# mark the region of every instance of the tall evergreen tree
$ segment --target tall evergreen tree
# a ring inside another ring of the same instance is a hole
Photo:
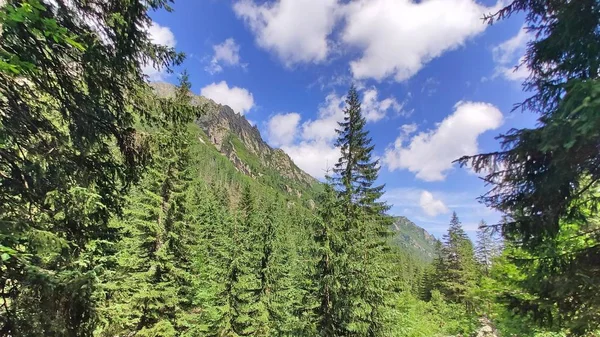
[[[344,121],[339,123],[337,146],[341,149],[341,156],[333,171],[334,175],[332,180],[337,192],[341,210],[343,214],[339,245],[326,254],[331,254],[337,265],[332,279],[328,281],[338,283],[339,290],[335,291],[332,303],[322,302],[322,313],[332,309],[331,318],[321,317],[321,334],[329,333],[348,336],[377,336],[385,334],[385,325],[386,295],[392,284],[389,273],[389,260],[385,257],[389,252],[387,238],[390,233],[391,218],[384,213],[389,209],[386,204],[378,200],[382,196],[384,186],[375,186],[379,170],[378,161],[371,159],[373,146],[365,128],[366,121],[361,112],[361,105],[356,88],[351,87],[347,96]],[[337,233],[335,227],[327,240]]]
[[[425,271],[423,275],[422,288],[420,291],[420,296],[422,300],[427,301],[431,301],[432,292],[434,289],[439,291],[442,279],[443,273],[446,269],[444,256],[443,251],[442,243],[438,240],[436,243],[436,255],[430,267]]]
[[[501,151],[461,158],[461,164],[471,164],[477,171],[492,172],[484,178],[493,188],[481,198],[487,205],[507,214],[506,221],[502,222],[503,233],[508,241],[517,244],[535,256],[546,251],[548,243],[557,242],[567,226],[575,226],[581,230],[575,236],[591,238],[587,247],[563,253],[569,256],[570,276],[586,275],[582,278],[565,276],[572,282],[568,288],[553,288],[555,283],[545,284],[539,291],[548,295],[538,297],[540,303],[512,301],[515,306],[534,311],[546,301],[565,304],[560,306],[561,321],[581,332],[597,329],[600,325],[597,319],[580,319],[586,315],[594,316],[600,309],[597,291],[585,285],[600,278],[600,274],[592,257],[599,254],[599,247],[594,243],[600,236],[600,231],[594,224],[597,213],[597,196],[593,192],[598,190],[600,174],[598,168],[600,136],[597,131],[600,126],[600,80],[598,74],[600,67],[600,4],[595,0],[568,1],[562,0],[541,3],[535,0],[515,0],[486,19],[491,23],[522,12],[526,20],[525,25],[530,37],[522,66],[531,71],[524,83],[524,89],[533,95],[515,107],[537,114],[539,118],[535,128],[514,129],[500,137]],[[540,260],[548,264],[544,267],[551,270],[563,263],[564,255],[555,253]]]
[[[96,303],[93,296],[105,246],[116,234],[108,224],[110,217],[120,211],[124,201],[121,193],[137,178],[148,154],[144,134],[134,129],[134,122],[149,109],[142,98],[147,92],[140,62],[154,61],[157,66],[165,67],[180,61],[181,57],[171,49],[153,44],[145,28],[151,23],[147,11],[166,7],[169,1],[72,1],[8,0],[0,8],[0,171],[0,243],[3,259],[0,268],[1,297],[6,311],[0,320],[0,334],[14,336],[90,336],[94,328]]]
[[[195,265],[194,269],[198,273],[194,304],[195,310],[187,316],[190,326],[188,336],[227,336],[233,334],[231,324],[234,314],[231,302],[231,267],[238,248],[234,246],[234,236],[235,220],[227,207],[223,202],[221,193],[211,185],[195,189],[190,201],[196,206],[190,209],[192,219],[189,220],[198,227],[199,237],[199,243],[197,251],[192,253]]]
[[[106,312],[105,334],[135,333],[140,336],[175,336],[181,328],[181,318],[190,307],[194,296],[193,291],[192,261],[190,254],[196,247],[198,233],[188,220],[188,193],[193,187],[190,169],[193,165],[190,156],[190,136],[186,125],[197,117],[197,109],[191,108],[189,95],[190,85],[185,71],[174,98],[161,101],[162,126],[154,136],[156,143],[155,155],[148,171],[130,196],[122,224],[123,240],[120,246],[118,272],[121,279],[115,284],[109,281],[105,288],[115,300],[109,302],[113,312]],[[123,319],[114,321],[115,316]]]
[[[341,264],[344,257],[342,249],[342,230],[344,222],[344,215],[341,211],[337,196],[331,185],[328,184],[318,200],[317,216],[314,225],[314,240],[317,246],[316,257],[317,257],[315,278],[317,302],[315,312],[317,320],[317,329],[320,336],[340,336],[344,334],[344,329],[341,322],[342,300],[338,297],[342,296],[339,279],[343,276],[338,273],[342,272]]]
[[[241,336],[247,335],[260,336],[268,336],[268,314],[263,297],[262,285],[264,275],[261,266],[264,250],[262,230],[262,215],[254,195],[251,190],[249,185],[245,185],[240,202],[240,212],[234,234],[234,242],[236,253],[231,266],[231,304],[233,311],[231,326],[234,333]]]

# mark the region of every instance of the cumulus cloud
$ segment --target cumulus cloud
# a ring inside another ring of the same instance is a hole
[[[153,43],[173,48],[176,44],[176,40],[174,35],[168,26],[162,26],[155,22],[152,22],[149,28],[148,27],[148,31],[150,38]]]
[[[302,128],[302,138],[306,140],[327,142],[331,142],[337,137],[336,128],[338,128],[338,122],[342,122],[344,115],[343,111],[345,98],[333,93],[326,96],[325,101],[319,108],[318,113],[318,118],[303,123]]]
[[[392,171],[399,169],[406,169],[416,174],[417,178],[426,181],[441,181],[445,179],[448,171],[452,169],[452,161],[464,155],[470,155],[478,152],[478,137],[484,132],[498,128],[503,122],[502,113],[493,105],[480,102],[464,102],[460,101],[454,107],[454,112],[437,125],[436,129],[420,132],[408,138],[405,134],[401,133],[394,143],[386,149],[382,162]]]
[[[271,117],[267,124],[267,135],[270,143],[275,146],[289,145],[293,142],[296,136],[299,122],[300,122],[301,116],[297,113],[277,114]]]
[[[331,42],[327,37],[332,33],[336,18],[337,0],[281,0],[269,3],[258,4],[251,0],[240,0],[235,3],[233,7],[237,16],[245,21],[256,37],[256,43],[262,48],[275,53],[282,62],[288,66],[298,63],[318,63],[326,60],[331,48]]]
[[[384,196],[386,201],[394,206],[393,209],[400,209],[413,216],[418,216],[436,217],[439,215],[449,213],[449,208],[445,200],[454,200],[467,201],[467,194],[446,193],[439,191],[433,191],[417,188],[404,187],[402,188],[393,188],[386,192]],[[473,200],[466,205],[453,205],[463,209],[463,206],[472,207],[478,207],[478,204],[471,195]]]
[[[508,80],[521,82],[529,76],[530,71],[524,63],[524,55],[527,47],[527,43],[531,37],[524,26],[523,26],[516,35],[509,39],[494,47],[492,50],[493,59],[496,64],[494,77],[500,76]]]
[[[429,190],[413,187],[399,187],[388,189],[382,198],[392,206],[390,213],[394,215],[404,215],[433,234],[441,235],[447,232],[451,210],[455,210],[458,214],[465,230],[473,232],[477,230],[477,225],[482,218],[491,224],[497,223],[501,217],[500,213],[481,204],[476,199],[485,190],[462,190],[458,192],[435,190]]]
[[[254,105],[253,95],[247,89],[236,87],[231,87],[224,81],[220,81],[222,82],[210,84],[202,88],[200,93],[201,95],[211,99],[220,104],[227,105],[233,109],[234,111],[243,115],[249,111]]]
[[[282,148],[294,161],[299,167],[316,178],[323,178],[329,169],[331,169],[340,157],[340,151],[333,144],[337,136],[336,130],[339,122],[343,120],[344,116],[343,110],[345,97],[332,93],[327,95],[324,102],[319,107],[316,119],[305,121],[299,128],[299,140],[293,144],[288,144]]]
[[[278,114],[271,117],[267,124],[269,142],[275,146],[280,146],[302,170],[317,178],[323,178],[327,172],[337,161],[341,153],[333,144],[337,136],[335,131],[338,126],[338,122],[343,120],[344,97],[332,93],[327,95],[324,102],[320,105],[315,119],[308,120],[300,124],[300,115],[295,113],[283,114]]]
[[[293,145],[289,145],[281,147],[293,160],[300,168],[314,177],[322,179],[338,160],[340,156],[340,152],[338,148],[328,143],[320,141],[301,141],[300,143]]]
[[[370,78],[380,80],[391,77],[398,81],[404,81],[419,71],[424,64],[448,51],[463,45],[468,39],[484,31],[486,26],[481,20],[482,14],[492,10],[472,0],[429,0],[425,1],[403,0],[357,0],[349,3],[343,10],[346,24],[342,33],[342,41],[351,46],[358,47],[362,52],[362,56],[350,63],[352,73],[356,79]]]
[[[392,110],[398,113],[401,113],[403,105],[397,102],[395,98],[391,97],[378,101],[378,93],[376,89],[372,88],[373,89],[366,90],[363,95],[362,107],[362,111],[363,115],[368,122],[376,122],[386,117],[388,111]]]
[[[357,49],[362,56],[350,62],[350,66],[354,79],[372,79],[381,80],[391,77],[397,81],[404,81],[419,71],[426,63],[447,51],[458,48],[468,40],[484,31],[487,25],[481,19],[484,13],[496,10],[500,6],[488,7],[479,4],[474,0],[355,0],[351,1],[329,0],[276,0],[257,3],[253,0],[237,0],[234,5],[235,15],[244,20],[254,35],[259,46],[273,53],[287,66],[299,63],[317,63],[326,61],[334,46],[337,51],[346,52],[351,49]],[[341,27],[340,35],[333,32],[337,24]]]
[[[160,45],[172,48],[176,47],[176,40],[174,35],[168,26],[162,26],[153,21],[147,29],[151,42]],[[166,69],[159,69],[152,64],[148,63],[142,65],[142,69],[143,73],[147,76],[149,81],[164,81],[167,75]]]
[[[230,66],[235,66],[240,65],[240,57],[239,55],[240,47],[233,38],[227,38],[223,43],[219,44],[213,46],[214,54],[209,65],[205,68],[209,73],[213,74],[221,72],[223,69],[223,65]]]
[[[431,192],[425,190],[421,192],[419,203],[421,208],[423,212],[429,216],[434,217],[440,214],[448,213],[449,209],[442,200],[436,199]]]

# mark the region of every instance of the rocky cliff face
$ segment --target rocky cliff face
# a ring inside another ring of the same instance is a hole
[[[251,177],[256,178],[268,174],[276,173],[290,181],[282,186],[289,193],[300,195],[302,190],[295,185],[311,186],[318,181],[297,167],[286,153],[280,149],[273,149],[263,140],[257,127],[251,125],[245,117],[233,111],[229,106],[218,104],[211,100],[201,96],[193,95],[191,103],[203,108],[204,114],[197,122],[214,146],[233,163],[239,171]],[[176,87],[167,83],[152,83],[151,85],[159,96],[168,97],[173,95]]]

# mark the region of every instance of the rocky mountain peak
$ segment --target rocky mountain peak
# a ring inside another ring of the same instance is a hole
[[[250,124],[244,116],[233,111],[229,106],[219,104],[208,98],[192,94],[192,104],[203,108],[204,114],[197,122],[213,145],[234,164],[237,169],[247,175],[256,178],[274,171],[286,179],[290,180],[290,184],[282,186],[288,193],[300,195],[299,189],[292,187],[293,183],[298,183],[305,186],[311,186],[318,181],[303,171],[294,164],[292,160],[283,150],[270,147],[263,139],[257,127]],[[151,83],[158,96],[167,97],[174,95],[176,87],[167,83]]]

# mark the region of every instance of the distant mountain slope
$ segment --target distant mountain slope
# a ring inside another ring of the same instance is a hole
[[[312,194],[315,189],[319,189],[319,184],[317,180],[300,169],[283,150],[270,147],[262,138],[258,129],[250,124],[245,117],[233,111],[229,106],[218,104],[207,98],[193,94],[192,104],[203,107],[205,113],[197,122],[209,142],[234,165],[237,170],[259,182],[300,198],[306,193]],[[151,84],[159,96],[168,97],[174,94],[176,88],[172,84],[155,82]]]
[[[236,113],[228,106],[218,104],[211,100],[201,96],[193,95],[192,104],[203,107],[205,113],[193,127],[193,134],[197,134],[196,155],[201,156],[205,165],[198,170],[207,181],[226,186],[234,194],[243,180],[251,180],[255,186],[261,186],[269,190],[273,189],[285,194],[292,200],[298,200],[311,209],[316,195],[322,185],[314,178],[298,168],[287,154],[280,149],[273,149],[263,140],[258,129],[250,124],[244,116]],[[395,222],[393,242],[404,248],[413,255],[425,262],[430,262],[435,255],[435,238],[405,217],[398,217]],[[176,88],[172,84],[155,82],[150,84],[159,96],[168,97],[174,94]]]
[[[436,247],[437,239],[430,234],[424,229],[415,224],[406,217],[401,216],[395,218],[393,229],[395,233],[393,237],[393,241],[425,262],[431,262],[434,258],[436,254]]]

